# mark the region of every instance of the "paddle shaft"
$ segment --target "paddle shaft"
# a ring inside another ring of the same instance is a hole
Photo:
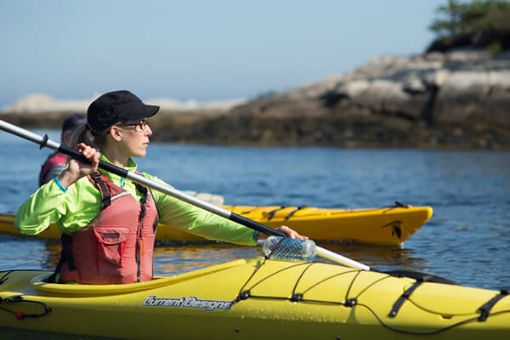
[[[228,210],[203,201],[191,196],[187,195],[172,187],[152,181],[139,174],[131,172],[101,160],[98,167],[124,178],[128,178],[134,182],[169,195],[183,201],[240,224],[268,235],[287,237],[287,235],[281,231],[234,213]],[[84,163],[90,163],[90,161],[81,154],[65,145],[57,143],[49,139],[47,135],[43,137],[4,121],[0,119],[0,129],[40,145],[40,148],[47,147],[70,157]],[[325,259],[351,267],[364,270],[371,270],[368,266],[337,254],[323,248],[317,246],[317,255]]]

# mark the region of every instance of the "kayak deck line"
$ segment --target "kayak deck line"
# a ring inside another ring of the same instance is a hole
[[[246,334],[245,330],[263,322],[270,323],[267,317],[274,318],[281,329],[272,331],[294,334],[293,326],[305,333],[297,339],[305,339],[311,326],[317,334],[317,338],[330,338],[333,330],[354,338],[364,338],[356,334],[389,336],[400,340],[412,335],[428,335],[435,339],[463,338],[478,339],[484,334],[484,339],[501,338],[510,331],[510,299],[502,293],[490,290],[402,278],[383,273],[361,270],[319,262],[293,262],[260,258],[234,261],[166,278],[158,278],[146,284],[142,283],[119,285],[87,285],[40,283],[50,273],[39,271],[5,271],[4,283],[0,285],[0,308],[9,313],[0,313],[0,326],[40,330],[65,332],[68,328],[56,329],[50,328],[74,317],[73,313],[88,317],[87,324],[98,328],[83,335],[113,336],[110,328],[119,331],[115,321],[99,321],[104,317],[122,320],[132,313],[134,319],[141,318],[140,323],[155,317],[161,331],[175,331],[177,337],[185,335],[186,324],[180,327],[178,319],[191,326],[190,321],[197,317],[204,336],[215,327],[215,323],[225,323],[240,330],[245,337],[231,333],[225,334],[225,338],[257,338]],[[139,337],[145,333],[132,329],[115,335],[122,337]],[[35,315],[31,318],[25,317],[21,324],[13,315],[7,318],[4,314]],[[46,322],[42,323],[31,320],[44,314]],[[390,314],[399,303],[398,313]],[[202,320],[209,320],[207,324],[201,325]],[[491,307],[482,311],[481,306]]]

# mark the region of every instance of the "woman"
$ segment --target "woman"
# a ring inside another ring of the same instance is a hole
[[[40,233],[53,223],[58,223],[63,235],[61,257],[53,278],[57,282],[74,282],[87,284],[131,283],[151,280],[153,275],[152,262],[154,242],[158,220],[207,238],[244,245],[255,245],[259,236],[257,232],[156,191],[152,192],[128,180],[98,169],[99,159],[131,171],[136,171],[136,164],[131,157],[145,157],[152,132],[146,120],[158,112],[159,107],[145,104],[131,92],[123,90],[106,93],[92,102],[87,111],[87,124],[76,132],[77,148],[91,163],[85,164],[71,159],[67,169],[54,179],[38,189],[18,210],[15,223],[21,233],[32,235]],[[284,225],[279,229],[292,238],[305,238]],[[161,180],[144,173],[145,178],[155,181]],[[90,145],[100,149],[100,153]]]

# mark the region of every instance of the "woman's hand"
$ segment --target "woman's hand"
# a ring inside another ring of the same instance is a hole
[[[277,229],[278,230],[284,233],[290,238],[297,239],[306,240],[310,239],[306,236],[300,235],[299,233],[287,226],[282,226]],[[258,239],[261,240],[266,238],[266,236],[261,233],[260,232]]]
[[[69,165],[67,169],[60,174],[59,180],[64,187],[67,188],[81,178],[89,175],[97,171],[99,163],[99,152],[95,149],[83,143],[77,144],[77,151],[90,161],[90,163],[85,163],[71,159],[69,161]]]
[[[278,230],[284,233],[289,237],[295,239],[307,240],[310,239],[306,236],[300,235],[299,233],[287,226],[281,226]]]

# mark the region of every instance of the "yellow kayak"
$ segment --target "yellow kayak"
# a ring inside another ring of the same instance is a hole
[[[0,271],[0,327],[29,331],[61,333],[112,338],[163,339],[315,339],[469,339],[507,339],[510,333],[510,297],[505,292],[418,280],[371,271],[361,271],[342,266],[315,262],[294,262],[257,258],[246,260],[239,260],[174,276],[157,278],[149,282],[119,285],[87,285],[46,283],[42,281],[51,273],[39,271]]]
[[[235,213],[276,228],[286,224],[300,233],[318,241],[327,241],[350,240],[367,243],[392,246],[401,244],[431,218],[433,212],[431,207],[398,206],[381,208],[348,210],[340,209],[328,209],[309,207],[291,207],[269,206],[260,207],[246,206],[223,206]],[[176,242],[204,242],[203,238],[166,225],[160,225],[157,235],[157,241]],[[13,222],[15,217],[11,214],[0,214],[0,233],[17,236],[21,236],[15,228]],[[57,226],[53,225],[37,237],[45,239],[60,239],[60,233]]]

